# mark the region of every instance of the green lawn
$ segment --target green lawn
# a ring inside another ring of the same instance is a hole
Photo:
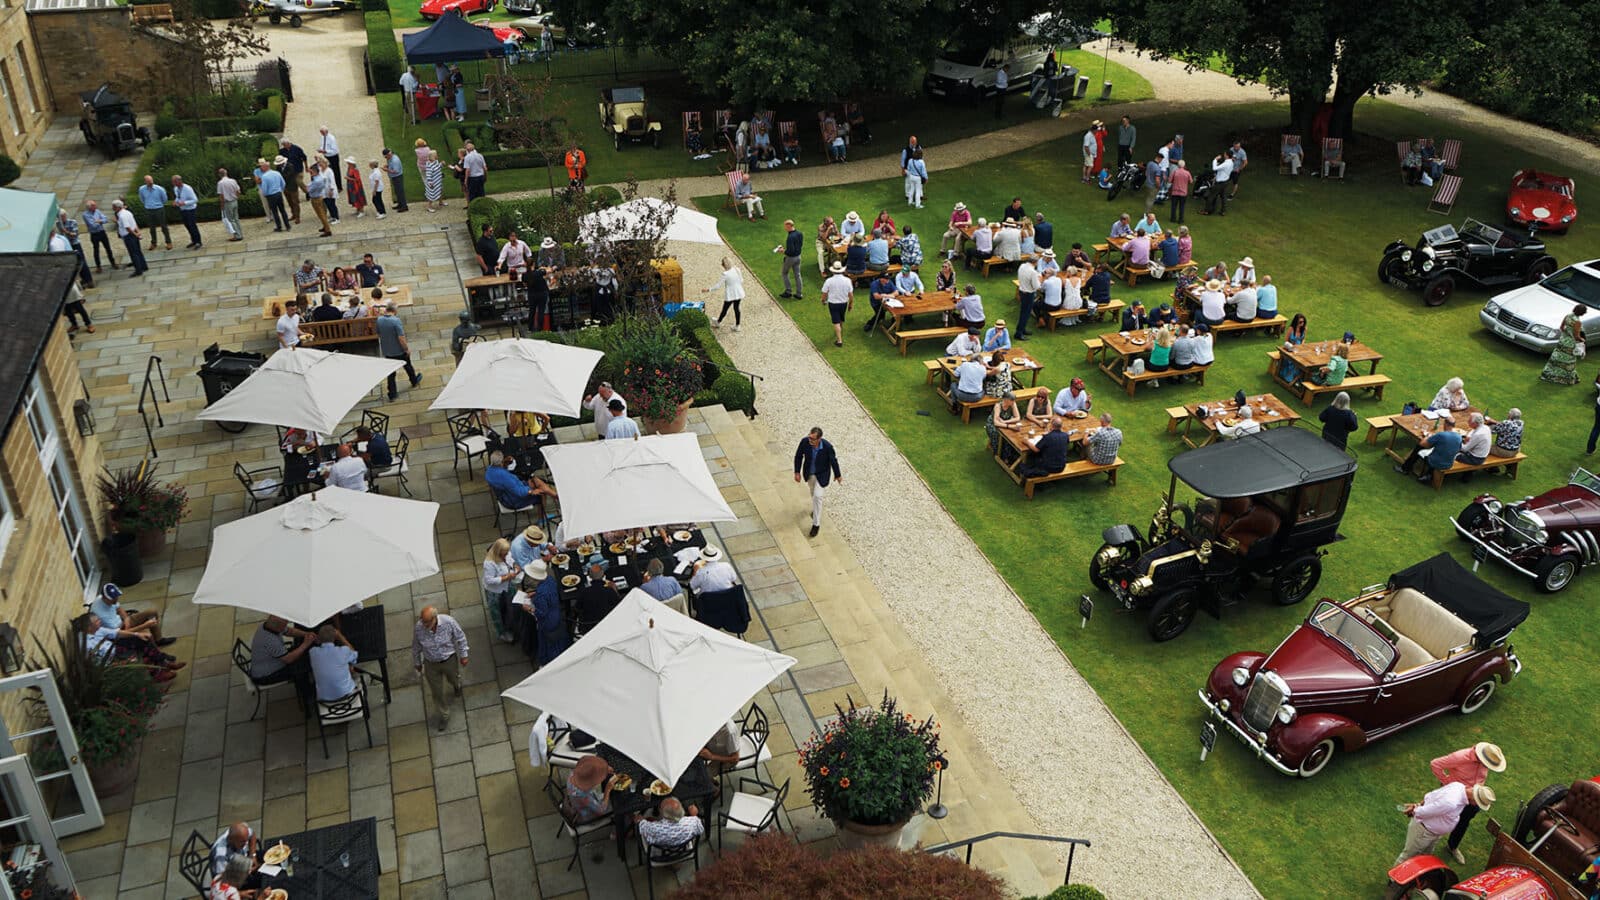
[[[1041,333],[1027,347],[1047,364],[1042,381],[1054,388],[1080,373],[1126,434],[1119,486],[1088,480],[1047,485],[1030,504],[988,457],[981,425],[960,426],[925,385],[919,360],[938,351],[927,343],[904,359],[884,340],[858,331],[868,312],[862,291],[843,349],[836,349],[813,279],[806,299],[785,306],[1158,765],[1268,897],[1375,897],[1405,830],[1393,804],[1417,798],[1435,784],[1427,760],[1480,739],[1496,739],[1509,753],[1510,770],[1493,780],[1502,800],[1493,814],[1508,823],[1518,803],[1544,784],[1592,774],[1590,756],[1574,755],[1573,711],[1588,707],[1594,657],[1584,644],[1596,574],[1555,598],[1536,594],[1520,577],[1490,564],[1483,577],[1536,607],[1514,640],[1526,670],[1475,717],[1446,716],[1337,761],[1309,783],[1279,776],[1225,735],[1208,763],[1197,762],[1201,708],[1194,694],[1213,665],[1230,651],[1273,648],[1309,608],[1278,609],[1258,594],[1217,621],[1202,614],[1187,634],[1163,646],[1147,641],[1143,615],[1118,614],[1106,595],[1090,628],[1080,630],[1075,604],[1102,527],[1125,521],[1143,529],[1169,479],[1165,462],[1182,447],[1165,429],[1165,406],[1272,389],[1264,356],[1274,343],[1264,337],[1223,338],[1207,388],[1171,385],[1130,398],[1083,362],[1081,339],[1098,333],[1088,327]],[[1446,221],[1425,211],[1427,192],[1401,186],[1383,144],[1398,134],[1465,138],[1463,193],[1453,222],[1467,215],[1498,223],[1508,175],[1528,163],[1579,176],[1581,197],[1600,193],[1600,179],[1555,161],[1533,158],[1471,129],[1447,126],[1375,101],[1362,104],[1357,126],[1371,135],[1345,183],[1279,177],[1273,160],[1282,105],[1250,105],[1191,118],[1144,119],[1139,124],[1147,140],[1182,130],[1196,159],[1234,131],[1244,131],[1255,160],[1229,217],[1188,216],[1199,262],[1233,261],[1249,253],[1280,287],[1280,309],[1309,315],[1312,341],[1352,331],[1387,355],[1379,370],[1396,379],[1384,403],[1357,398],[1358,415],[1394,412],[1407,398],[1426,402],[1446,377],[1461,375],[1475,404],[1501,414],[1513,404],[1526,411],[1530,460],[1515,483],[1493,476],[1437,493],[1393,473],[1380,450],[1356,443],[1361,466],[1342,531],[1349,539],[1331,548],[1318,594],[1342,598],[1444,548],[1469,561],[1447,521],[1479,490],[1518,497],[1552,488],[1580,461],[1594,400],[1588,385],[1561,389],[1537,380],[1544,360],[1484,334],[1475,318],[1485,296],[1463,290],[1444,309],[1425,309],[1416,295],[1377,284],[1374,272],[1384,244]],[[924,211],[906,210],[897,181],[765,195],[769,221],[755,228],[721,211],[727,238],[777,295],[779,222],[791,216],[809,230],[822,215],[889,208],[935,247],[950,205],[958,199],[991,218],[1014,193],[1055,222],[1057,247],[1101,239],[1118,212],[1142,207],[1134,197],[1113,204],[1075,178],[1076,135],[1059,142],[933,177]],[[1600,255],[1600,231],[1584,227],[1549,241],[1562,262]],[[989,318],[1017,316],[1009,274],[982,284]],[[1155,282],[1117,295],[1160,302],[1171,287]],[[1476,864],[1489,847],[1480,826],[1464,848]],[[722,198],[710,197],[701,206],[716,211]]]
[[[557,82],[552,111],[572,123],[588,156],[592,183],[616,183],[632,177],[642,180],[718,174],[722,154],[694,161],[682,148],[681,113],[697,109],[705,113],[708,125],[715,104],[674,75],[659,73],[660,61],[645,55],[632,62],[620,56],[616,64],[624,74],[564,78]],[[922,144],[935,152],[940,144],[1033,119],[1039,115],[1019,97],[1010,98],[1004,118],[997,122],[988,107],[958,106],[919,95],[902,106],[869,107],[874,143],[851,147],[852,160],[898,153],[907,134],[917,134]],[[664,123],[661,149],[634,144],[617,151],[598,121],[597,102],[600,88],[621,83],[644,83],[652,114]],[[443,119],[433,118],[413,127],[402,117],[399,94],[387,93],[377,96],[385,140],[392,147],[410,147],[419,136],[443,153]],[[816,129],[814,108],[778,107],[778,119],[800,122],[802,143],[802,165],[824,165]],[[489,191],[499,193],[547,189],[549,176],[541,169],[510,169],[490,172]],[[1109,73],[1118,103],[1152,98],[1150,83],[1130,70],[1111,62]],[[611,58],[608,49],[557,55],[550,67],[556,74],[605,68]],[[1062,58],[1098,79],[1102,66],[1101,58],[1085,51],[1068,51]],[[471,87],[481,82],[481,67],[472,63],[462,67]],[[421,197],[420,176],[408,171],[407,190]],[[545,73],[544,63],[527,63],[517,69],[532,75]],[[461,196],[454,183],[447,178],[446,198]],[[565,182],[564,173],[557,172],[557,185]],[[627,74],[631,70],[658,74]]]

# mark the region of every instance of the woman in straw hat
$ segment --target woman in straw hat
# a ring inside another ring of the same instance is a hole
[[[566,803],[569,812],[580,825],[600,819],[611,812],[610,794],[614,771],[603,759],[595,755],[586,755],[580,759],[568,778],[565,791]]]
[[[1429,766],[1442,786],[1458,781],[1470,790],[1484,784],[1489,773],[1503,773],[1507,767],[1506,757],[1501,748],[1494,743],[1483,741],[1432,760]],[[1454,859],[1459,863],[1465,863],[1465,859],[1458,849],[1471,821],[1480,808],[1477,804],[1470,804],[1464,808],[1456,825],[1449,835],[1447,846]]]

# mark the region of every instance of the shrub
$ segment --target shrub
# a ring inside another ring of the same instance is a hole
[[[158,138],[163,138],[178,134],[183,128],[183,122],[178,116],[173,104],[169,101],[163,103],[154,123],[155,133]]]
[[[379,93],[399,91],[398,80],[404,69],[399,46],[395,40],[393,24],[389,11],[369,11],[364,14],[368,47],[368,59],[373,91]]]
[[[247,130],[254,132],[274,132],[282,130],[284,115],[282,105],[280,100],[277,109],[267,108],[261,109],[248,119]]]
[[[1025,900],[1106,900],[1103,894],[1095,888],[1084,884],[1075,884],[1060,886],[1047,895],[1040,897],[1023,898]]]
[[[258,157],[271,158],[276,151],[277,139],[269,134],[251,134],[220,138],[200,139],[191,132],[154,141],[145,151],[135,175],[125,194],[137,222],[142,226],[149,226],[149,217],[137,201],[137,191],[145,174],[149,174],[170,191],[171,174],[183,175],[200,199],[196,211],[199,221],[217,221],[220,217],[220,204],[215,195],[215,172],[218,167],[226,168],[241,185],[240,217],[261,216],[265,211],[250,174]],[[169,215],[169,221],[176,221],[176,216]]]
[[[870,847],[823,857],[813,849],[798,844],[788,836],[768,832],[744,841],[737,851],[724,855],[674,894],[684,900],[721,900],[726,897],[871,897],[875,900],[926,900],[930,898],[961,898],[965,900],[999,900],[1006,894],[998,877],[945,856],[900,851],[885,847]]]
[[[682,331],[693,333],[703,330],[708,330],[710,326],[709,316],[701,310],[689,309],[678,312],[672,320]]]
[[[8,185],[14,182],[21,174],[20,166],[8,155],[0,154],[0,186]]]
[[[607,207],[619,205],[622,201],[622,193],[617,189],[610,186],[600,186],[589,190],[590,201],[600,207]]]
[[[748,412],[754,406],[755,390],[749,378],[734,372],[727,372],[720,375],[713,384],[713,391],[719,403],[730,411]]]
[[[617,368],[617,377],[613,380],[619,392],[628,399],[630,410],[647,419],[670,420],[676,416],[679,404],[693,400],[705,383],[702,360],[668,321],[654,315],[624,315],[605,329],[605,345],[603,350]]]

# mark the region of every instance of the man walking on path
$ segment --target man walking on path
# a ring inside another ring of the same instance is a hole
[[[379,339],[380,352],[385,358],[404,361],[403,367],[413,388],[422,381],[422,375],[416,372],[410,359],[409,346],[401,320],[396,314],[396,306],[392,302],[387,305],[375,324]],[[396,373],[391,372],[387,381],[387,397],[391,402],[397,399]]]
[[[148,268],[141,245],[141,233],[134,216],[120,197],[112,203],[115,212],[118,234],[123,240],[130,259],[130,264],[134,271],[130,277],[140,277]]]
[[[166,208],[168,201],[167,191],[161,186],[155,183],[152,175],[144,175],[144,183],[138,190],[138,196],[150,222],[152,242],[149,249],[153,250],[157,249],[157,235],[158,231],[165,236],[166,249],[171,251],[172,245],[167,220]]]
[[[1503,773],[1507,767],[1506,757],[1498,745],[1484,741],[1432,760],[1429,767],[1443,786],[1458,781],[1470,791],[1485,783],[1489,773]],[[1449,834],[1447,848],[1456,861],[1464,864],[1466,860],[1458,848],[1467,831],[1471,821],[1479,810],[1478,806],[1470,804],[1463,809],[1457,824]]]
[[[219,199],[221,219],[230,236],[229,242],[242,240],[242,229],[238,212],[238,206],[241,189],[237,181],[231,177],[225,167],[217,170],[218,180],[216,186],[216,193]]]
[[[290,213],[285,205],[285,195],[290,192],[285,176],[279,171],[288,164],[284,156],[276,156],[274,162],[276,169],[268,167],[264,160],[258,160],[258,167],[254,174],[263,201],[271,216],[275,233],[292,229]]]
[[[104,248],[106,255],[114,270],[120,268],[115,258],[106,228],[110,221],[104,212],[99,209],[96,201],[91,199],[86,202],[82,218],[88,230],[93,248],[95,272],[102,271],[101,257],[101,249]]]
[[[813,427],[807,436],[800,441],[794,457],[794,478],[796,482],[808,484],[811,493],[812,523],[809,535],[814,538],[820,530],[823,494],[824,489],[834,480],[843,485],[843,479],[833,446],[823,438],[823,430],[819,427]]]
[[[485,196],[487,167],[486,160],[470,140],[463,145],[469,150],[461,162],[466,174],[466,189],[467,203],[478,197]]]
[[[393,209],[397,212],[406,212],[408,207],[405,190],[403,165],[400,157],[388,148],[384,148],[382,154],[384,161],[384,166],[394,197]]]
[[[412,648],[413,665],[417,673],[421,675],[438,714],[437,729],[443,732],[450,718],[450,701],[445,694],[445,686],[448,681],[456,698],[462,695],[460,670],[469,664],[469,648],[465,632],[453,617],[440,613],[432,606],[425,606],[414,628]]]
[[[344,190],[339,166],[340,162],[340,152],[337,140],[326,125],[319,127],[320,139],[318,151],[327,161],[327,167],[331,171],[336,190]]]
[[[783,254],[781,269],[781,275],[784,291],[780,294],[780,298],[803,297],[803,281],[801,271],[801,259],[804,241],[803,236],[797,229],[793,220],[784,221],[785,241],[782,247],[778,248]],[[790,271],[794,273],[794,285],[792,290],[790,284]]]
[[[184,249],[199,249],[202,245],[202,239],[198,226],[197,214],[198,198],[193,188],[185,184],[181,176],[175,174],[172,178],[173,192],[173,204],[179,212],[191,242]]]
[[[311,163],[308,171],[311,177],[306,189],[308,199],[321,225],[319,236],[326,237],[332,236],[327,199],[335,191],[331,176],[315,163]]]

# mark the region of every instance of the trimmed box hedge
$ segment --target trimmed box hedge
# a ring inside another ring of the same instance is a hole
[[[241,187],[239,211],[241,219],[264,216],[266,210],[250,175],[257,157],[271,158],[277,151],[277,138],[271,134],[251,135],[256,142],[252,156],[244,140],[239,141],[240,147],[232,151],[219,152],[214,147],[226,139],[205,139],[205,151],[196,154],[188,141],[168,139],[157,141],[147,148],[123,198],[141,227],[150,225],[150,216],[138,201],[138,190],[147,174],[155,175],[157,183],[171,192],[170,173],[183,175],[187,184],[194,188],[199,199],[196,210],[199,221],[220,221],[220,201],[215,195],[215,170],[219,165],[227,168]],[[168,206],[167,225],[181,227],[181,219],[177,210]],[[176,171],[178,167],[189,171]]]
[[[399,93],[399,78],[404,70],[401,48],[395,38],[392,18],[386,6],[380,11],[368,11],[364,13],[368,47],[367,56],[373,92],[378,93]]]

